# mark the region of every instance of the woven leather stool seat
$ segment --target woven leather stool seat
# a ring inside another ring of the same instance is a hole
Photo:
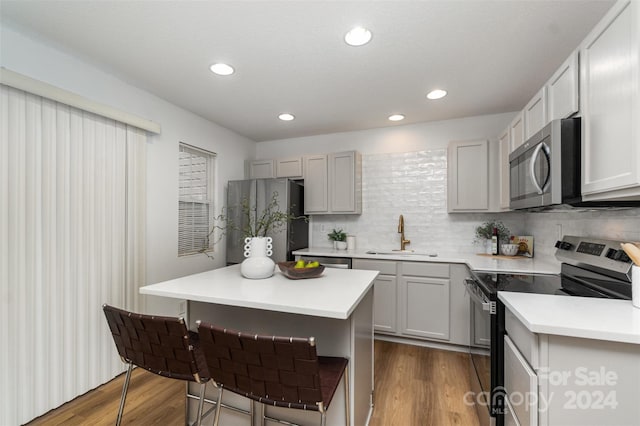
[[[349,360],[339,357],[322,357],[317,355],[314,338],[266,336],[240,332],[219,327],[212,324],[199,323],[198,331],[203,352],[214,384],[221,389],[228,390],[267,405],[306,410],[321,411],[323,423],[326,411],[344,375],[346,388],[348,384],[345,373]]]
[[[204,355],[200,349],[198,333],[189,332],[183,318],[144,315],[126,311],[104,304],[103,310],[118,352],[123,362],[128,364],[127,374],[123,388],[118,416],[116,424],[120,424],[124,407],[131,371],[134,365],[158,375],[174,379],[195,382],[201,384],[198,413],[198,425],[201,420],[205,387],[210,378]]]

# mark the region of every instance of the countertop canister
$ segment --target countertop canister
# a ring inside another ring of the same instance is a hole
[[[347,244],[347,250],[354,250],[356,247],[356,237],[353,235],[347,235],[347,240],[346,238]]]

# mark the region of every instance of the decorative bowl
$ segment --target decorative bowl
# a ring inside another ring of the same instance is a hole
[[[321,276],[325,268],[322,264],[317,267],[311,268],[295,268],[296,261],[289,261],[287,262],[278,262],[277,264],[280,270],[287,278],[292,279],[302,279],[315,278]]]
[[[518,252],[519,245],[517,244],[502,244],[501,247],[501,254],[509,256],[513,256],[517,254]]]

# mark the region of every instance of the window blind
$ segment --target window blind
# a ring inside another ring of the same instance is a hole
[[[178,254],[182,256],[196,253],[211,249],[209,234],[213,220],[213,190],[213,165],[214,153],[198,149],[181,143],[179,154],[179,223]]]

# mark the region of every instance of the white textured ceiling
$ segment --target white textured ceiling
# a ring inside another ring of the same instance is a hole
[[[614,2],[601,0],[531,1],[277,1],[0,1],[0,13],[3,23],[43,38],[156,95],[256,141],[374,128],[519,110],[526,103]],[[354,49],[343,42],[345,32],[358,24],[374,32],[370,44]],[[237,72],[229,77],[214,76],[207,67],[216,61],[232,64]],[[439,101],[428,101],[424,95],[435,87],[447,89],[450,95]],[[294,122],[281,122],[276,115],[289,111],[297,116]],[[388,115],[401,112],[407,118],[398,124],[387,121]]]

